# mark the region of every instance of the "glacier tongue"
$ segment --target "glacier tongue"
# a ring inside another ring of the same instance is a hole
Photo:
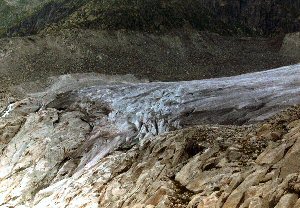
[[[38,199],[43,201],[41,197],[51,196],[52,188],[48,191],[45,187],[58,185],[62,183],[70,183],[67,188],[71,188],[72,180],[76,180],[76,184],[80,187],[80,177],[85,173],[91,174],[103,159],[116,150],[120,151],[129,149],[140,141],[145,144],[157,135],[174,130],[202,124],[246,124],[264,120],[279,111],[289,106],[300,103],[300,64],[272,70],[237,76],[214,79],[181,82],[133,83],[119,81],[115,83],[111,81],[94,82],[88,86],[88,80],[72,79],[72,85],[54,83],[55,87],[48,86],[43,92],[34,93],[30,91],[30,97],[15,103],[13,108],[7,110],[0,119],[1,149],[0,166],[1,170],[0,181],[0,205],[8,203],[11,207],[26,203],[31,208],[33,199],[39,191]],[[111,178],[112,165],[110,170],[101,170],[103,184]],[[9,188],[13,179],[14,186]],[[121,152],[117,157],[123,157]],[[56,79],[61,83],[63,79]],[[66,178],[72,177],[71,181]]]

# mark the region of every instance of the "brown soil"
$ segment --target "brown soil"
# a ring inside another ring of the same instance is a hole
[[[297,63],[297,59],[281,55],[279,51],[282,40],[281,36],[273,39],[225,37],[212,33],[189,30],[172,31],[164,35],[160,35],[123,31],[64,30],[55,35],[0,39],[0,54],[1,60],[0,64],[1,86],[39,80],[43,81],[46,77],[59,74],[93,72],[108,74],[132,74],[140,78],[145,78],[151,81],[169,81],[192,80],[217,77],[230,76],[264,70]]]

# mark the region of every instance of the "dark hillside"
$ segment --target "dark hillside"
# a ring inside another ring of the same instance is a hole
[[[226,35],[271,35],[275,33],[286,33],[296,31],[300,29],[300,0],[290,1],[269,0],[265,1],[257,0],[173,0],[101,0],[66,0],[58,1],[56,0],[46,4],[32,15],[26,18],[18,24],[8,29],[7,34],[10,36],[35,34],[42,30],[47,29],[53,30],[67,28],[112,29],[122,29],[152,32],[164,32],[174,28],[189,27],[200,30],[206,30]]]

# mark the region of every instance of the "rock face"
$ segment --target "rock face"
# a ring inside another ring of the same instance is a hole
[[[7,207],[146,207],[297,207],[299,203],[298,197],[299,169],[297,158],[299,147],[300,112],[299,107],[292,108],[276,116],[270,117],[275,113],[284,108],[300,102],[299,93],[299,65],[269,71],[233,77],[208,80],[173,83],[128,83],[120,81],[116,84],[107,77],[95,81],[96,86],[84,86],[88,81],[83,76],[59,78],[37,93],[35,88],[26,93],[30,97],[12,103],[1,113],[0,124],[0,207]],[[198,125],[207,123],[240,124],[264,120],[270,118],[265,124],[252,124],[242,126]],[[61,80],[69,80],[66,85]]]
[[[295,33],[287,34],[284,39],[283,44],[281,49],[281,53],[285,55],[291,56],[292,57],[296,57],[299,61],[300,63],[300,32]]]
[[[24,6],[20,8],[35,8],[34,12],[30,15],[21,19],[21,23],[13,27],[8,30],[8,35],[25,35],[34,34],[46,28],[52,27],[67,28],[72,27],[106,29],[124,29],[144,31],[162,31],[185,26],[187,24],[196,29],[207,30],[224,34],[261,34],[268,35],[280,32],[293,32],[300,29],[300,4],[299,0],[290,1],[270,0],[265,1],[255,0],[190,0],[186,1],[180,0],[173,1],[169,0],[159,0],[149,1],[143,0],[133,1],[126,1],[118,0],[112,2],[108,0],[102,1],[95,0],[73,1],[68,0],[58,1],[50,1],[44,0],[41,8],[36,8],[28,1],[22,1]],[[13,7],[5,9],[14,11],[17,10]],[[9,16],[7,15],[3,18],[14,18],[14,15]],[[7,6],[7,2],[3,2],[2,5]],[[16,5],[21,4],[16,1]]]
[[[223,37],[211,32],[230,35],[254,35],[263,36],[298,31],[300,27],[300,1],[261,0],[151,0],[126,1],[122,0],[32,0],[0,0],[0,36],[24,36],[0,39],[0,208],[39,208],[81,207],[166,208],[257,207],[295,208],[300,207],[300,165],[298,161],[300,153],[300,106],[293,106],[300,103],[300,64],[272,70],[237,76],[197,81],[165,82],[148,82],[147,79],[164,81],[187,80],[234,75],[298,62],[297,53],[291,55],[291,51],[298,51],[298,33],[285,37],[281,56],[278,52],[281,39]],[[90,71],[114,74],[132,73],[141,77],[100,75],[96,73],[82,74]],[[59,76],[55,75],[72,72],[78,74]],[[198,32],[205,29],[210,32]]]

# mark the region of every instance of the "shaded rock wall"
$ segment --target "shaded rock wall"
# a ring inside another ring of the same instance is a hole
[[[232,1],[222,0],[190,0],[186,1],[178,0],[159,0],[149,1],[145,0],[133,1],[99,1],[95,0],[77,1],[63,0],[65,1],[51,2],[47,4],[33,15],[25,19],[19,24],[9,29],[7,33],[9,36],[34,34],[46,28],[71,28],[78,27],[83,28],[114,29],[123,29],[153,32],[158,31],[162,32],[167,31],[173,28],[180,28],[188,25],[196,29],[207,30],[224,34],[269,35],[275,33],[296,31],[300,29],[300,0],[290,1],[268,0],[269,1],[251,0],[236,0]]]

